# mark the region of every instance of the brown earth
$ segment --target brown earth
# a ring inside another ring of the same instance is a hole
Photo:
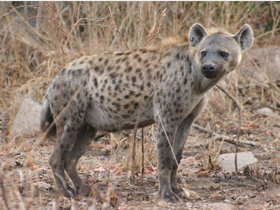
[[[203,134],[193,129],[187,141],[179,169],[178,180],[181,186],[196,193],[200,197],[185,199],[180,203],[172,204],[158,201],[156,195],[158,187],[156,163],[157,159],[154,134],[155,126],[144,128],[145,154],[145,170],[142,184],[140,171],[136,170],[136,184],[131,183],[129,166],[131,158],[129,146],[132,139],[132,133],[128,131],[118,135],[108,135],[92,143],[88,152],[81,158],[78,168],[80,174],[84,181],[93,187],[94,192],[92,197],[80,197],[69,199],[57,195],[55,190],[54,181],[48,162],[54,143],[53,139],[45,140],[38,144],[37,138],[25,139],[18,147],[12,146],[12,142],[2,145],[1,154],[3,173],[1,180],[0,202],[4,209],[32,209],[206,209],[280,209],[280,188],[279,184],[280,178],[279,166],[280,156],[278,152],[280,147],[280,135],[278,115],[268,116],[254,113],[254,109],[248,112],[245,107],[242,113],[242,122],[240,139],[255,142],[258,146],[239,147],[239,151],[252,151],[258,161],[257,165],[235,173],[225,172],[220,169],[214,157],[219,153],[235,152],[235,145],[215,140],[208,134]],[[230,119],[223,111],[214,114],[213,117],[208,107],[196,123],[203,125],[207,123],[207,127],[225,135],[235,137],[237,133],[238,125],[237,113],[233,112]],[[136,154],[136,167],[141,169],[141,131],[137,133]],[[209,107],[213,105],[217,91],[210,102]],[[109,141],[117,136],[115,144]],[[208,122],[204,120],[213,118]]]

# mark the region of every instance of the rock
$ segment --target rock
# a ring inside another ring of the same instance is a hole
[[[42,107],[41,105],[31,100],[32,99],[25,98],[22,103],[18,112],[13,122],[12,129],[12,134],[14,137],[17,136],[35,136],[39,131],[40,133],[40,115]]]
[[[234,172],[235,170],[235,153],[229,153],[227,154],[223,154],[218,157],[218,160],[219,166],[223,168],[223,170],[228,171]],[[237,165],[239,170],[249,165],[251,165],[257,163],[257,160],[252,153],[253,152],[242,152],[237,154]]]
[[[274,112],[269,108],[265,107],[258,109],[254,111],[255,114],[259,114],[269,117],[279,118],[279,115]]]
[[[231,205],[232,204],[220,203],[211,203],[206,206],[208,207],[207,210],[232,210],[236,209],[235,206]]]

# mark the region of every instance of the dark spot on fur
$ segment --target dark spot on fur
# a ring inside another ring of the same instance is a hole
[[[116,56],[120,56],[124,54],[123,52],[119,52],[121,53],[116,53]]]
[[[118,74],[115,72],[111,73],[110,72],[109,77],[112,79],[116,78]]]
[[[64,74],[66,70],[64,67],[61,71],[61,74]]]
[[[135,83],[136,81],[136,77],[134,76],[132,76],[132,82]]]
[[[134,109],[136,109],[140,106],[139,105],[136,101],[136,103],[134,103]]]
[[[129,104],[125,104],[124,107],[124,109],[127,109],[129,106]]]
[[[129,93],[130,95],[134,95],[134,91],[130,90]]]
[[[142,58],[140,56],[138,59],[139,64],[140,63],[142,62]]]
[[[145,53],[147,53],[147,50],[143,49],[140,49],[140,52]]]
[[[129,118],[129,115],[125,114],[121,116],[124,118]]]
[[[114,68],[112,66],[108,66],[107,69],[108,73],[109,72]]]
[[[103,59],[103,57],[100,57],[98,60],[100,63]]]
[[[119,91],[119,85],[118,83],[115,87],[116,92],[118,89]]]
[[[132,66],[130,66],[126,68],[125,71],[126,72],[128,73],[132,71]]]
[[[159,143],[157,146],[158,148],[162,148],[163,147],[163,143]],[[165,135],[163,131],[161,134],[164,135]]]
[[[169,61],[167,64],[168,69],[169,67],[170,69],[171,64]]]
[[[184,85],[186,85],[188,81],[186,77],[184,80]]]
[[[77,69],[76,72],[77,70],[77,75],[80,76],[81,76],[82,72],[82,69]]]
[[[105,65],[107,65],[109,61],[108,57],[104,62]]]
[[[97,66],[94,68],[95,72],[97,72],[101,69]]]
[[[94,78],[94,84],[97,89],[98,85],[97,78]]]

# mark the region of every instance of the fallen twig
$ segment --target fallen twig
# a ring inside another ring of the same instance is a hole
[[[228,143],[235,145],[237,145],[237,140],[235,138],[219,134],[215,133],[214,131],[203,128],[203,127],[196,124],[193,124],[192,127],[197,130],[201,132],[210,134],[212,136],[214,140],[219,140],[219,141],[223,140]],[[255,142],[246,140],[239,140],[238,145],[239,146],[244,147],[248,146],[252,146],[253,147],[259,145]]]

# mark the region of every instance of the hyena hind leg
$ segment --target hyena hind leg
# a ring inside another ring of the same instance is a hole
[[[79,130],[76,141],[75,142],[70,153],[69,154],[65,163],[65,169],[75,187],[76,191],[76,194],[81,193],[85,195],[89,195],[91,190],[90,188],[84,185],[81,179],[78,174],[76,167],[78,162],[80,158],[87,150],[89,146],[89,145],[94,138],[97,132],[97,130],[88,125],[84,125]]]
[[[56,181],[57,186],[60,193],[67,197],[72,197],[76,194],[74,190],[68,185],[67,180],[65,176],[65,165],[67,158],[68,157],[75,142],[76,142],[78,133],[77,126],[69,123],[64,126],[65,127],[58,128],[58,138],[56,142],[54,150],[49,160],[49,163],[52,169],[54,177]]]

